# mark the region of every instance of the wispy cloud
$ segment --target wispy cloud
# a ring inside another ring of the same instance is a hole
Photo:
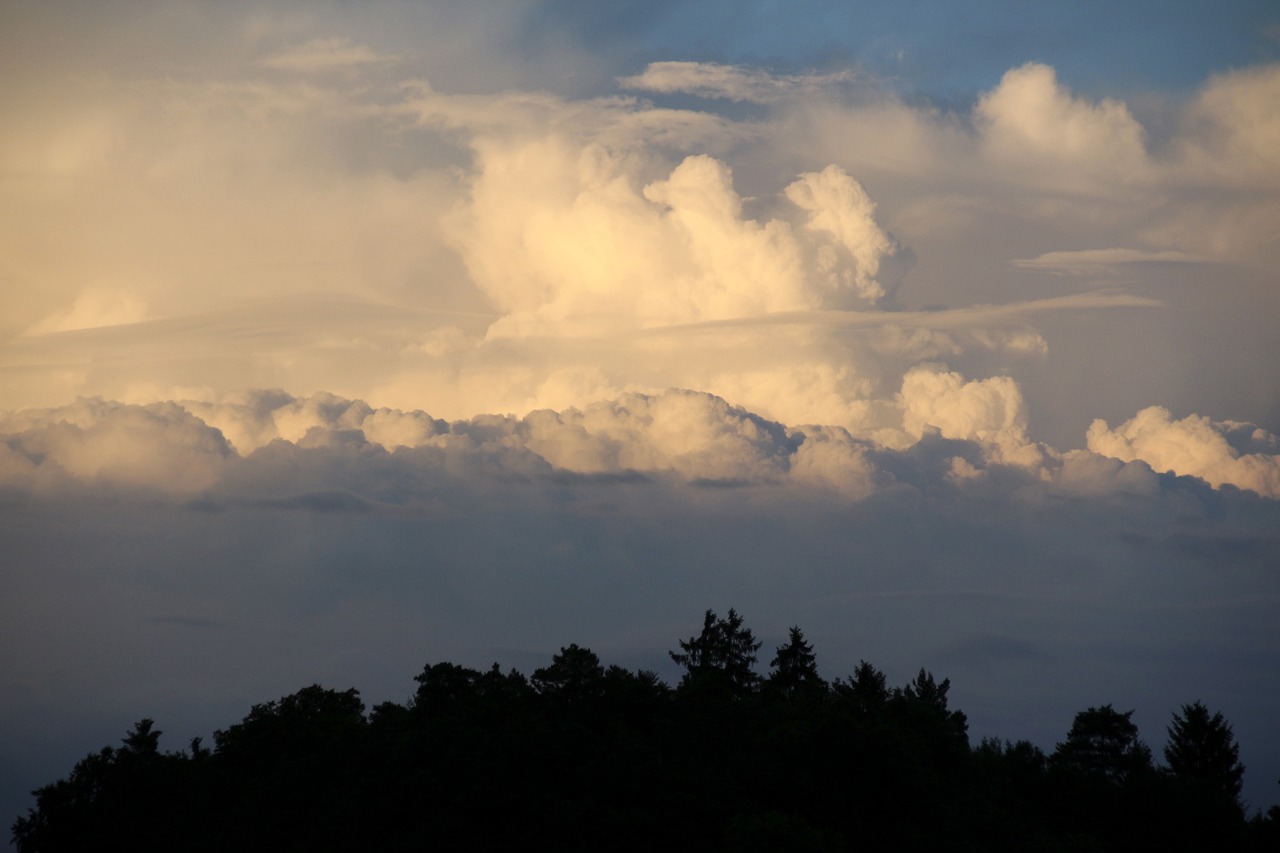
[[[1099,275],[1112,269],[1137,264],[1198,264],[1211,263],[1212,259],[1199,255],[1171,250],[1151,251],[1122,248],[1098,249],[1047,252],[1030,259],[1014,259],[1009,262],[1017,268],[1063,274],[1082,275]]]
[[[641,74],[618,78],[621,88],[665,94],[682,93],[704,98],[767,104],[791,97],[809,95],[850,83],[858,79],[858,75],[848,70],[826,73],[811,72],[804,74],[774,74],[763,70],[732,65],[684,61],[651,62]]]
[[[259,67],[304,74],[311,74],[352,69],[364,66],[389,63],[398,60],[396,55],[379,53],[368,47],[344,37],[316,38],[282,50],[258,62]]]

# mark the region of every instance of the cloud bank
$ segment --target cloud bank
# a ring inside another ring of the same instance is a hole
[[[1009,382],[1034,403],[1021,416],[1028,437],[1070,448],[1094,418],[1123,419],[1141,407],[1129,402],[1164,360],[1178,359],[1177,311],[1204,309],[1205,294],[1176,294],[1161,279],[1170,266],[1196,266],[1271,306],[1278,297],[1252,273],[1275,260],[1275,237],[1258,226],[1278,210],[1267,172],[1269,69],[1216,77],[1185,105],[1175,136],[1156,146],[1124,102],[1074,95],[1045,64],[1012,68],[963,115],[907,104],[867,75],[777,75],[741,66],[657,63],[626,83],[660,97],[690,89],[682,79],[746,81],[774,92],[748,117],[614,96],[572,98],[545,91],[450,93],[412,76],[412,63],[348,37],[322,36],[272,47],[221,79],[106,79],[91,91],[64,83],[64,107],[19,109],[3,154],[8,171],[27,175],[4,202],[15,224],[4,244],[6,339],[0,385],[9,408],[58,405],[78,395],[142,402],[197,396],[211,400],[252,386],[335,393],[401,409],[429,406],[440,417],[567,408],[675,387],[705,392],[784,423],[824,423],[893,445],[906,375],[932,363],[975,382]],[[1129,307],[1167,305],[1162,334],[1105,340],[1115,399],[1054,354],[1088,328],[1121,327]],[[1276,396],[1241,376],[1233,417],[1275,426]],[[1122,287],[1124,299],[1083,314],[1087,290]],[[1015,317],[1019,303],[1064,306],[1050,322]],[[1227,154],[1252,175],[1251,192],[1215,165]],[[1168,401],[1188,411],[1209,411],[1221,395]],[[839,322],[851,310],[879,320],[858,332]],[[1003,303],[1011,308],[999,323],[970,310]],[[1271,349],[1275,336],[1258,327],[1253,345]],[[1037,274],[1062,271],[1077,279],[1053,283]],[[66,251],[43,252],[57,238]]]

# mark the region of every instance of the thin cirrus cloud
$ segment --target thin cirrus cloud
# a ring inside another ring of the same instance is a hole
[[[1038,270],[1060,274],[1082,275],[1087,274],[1105,274],[1111,270],[1133,264],[1191,264],[1208,263],[1209,259],[1193,254],[1170,250],[1153,252],[1136,249],[1111,248],[1070,251],[1056,251],[1044,253],[1034,258],[1011,260],[1011,264],[1021,269]]]
[[[665,667],[664,649],[707,607],[738,607],[769,641],[799,621],[832,678],[868,658],[905,680],[920,666],[947,667],[977,734],[1032,738],[1050,748],[1080,707],[1107,702],[1137,708],[1152,746],[1177,704],[1199,698],[1228,712],[1259,781],[1280,774],[1274,616],[1280,410],[1276,387],[1280,189],[1276,65],[1241,63],[1182,92],[1084,87],[1052,62],[1008,61],[963,98],[939,102],[911,89],[910,58],[852,62],[793,55],[772,69],[733,54],[673,56],[640,45],[603,55],[569,28],[524,31],[493,12],[389,9],[382,24],[322,11],[283,15],[212,11],[196,39],[184,17],[157,17],[129,53],[29,11],[0,36],[38,70],[0,81],[6,127],[0,151],[0,532],[5,554],[0,683],[21,701],[6,709],[2,766],[38,768],[3,781],[13,802],[66,768],[32,752],[40,737],[93,750],[145,715],[191,737],[229,724],[250,705],[313,680],[399,701],[425,659],[540,667],[545,652],[577,641],[626,666]],[[61,57],[35,49],[57,31],[92,48]],[[1250,798],[1269,803],[1274,792],[1255,781]]]
[[[705,98],[718,98],[733,101],[766,104],[794,96],[814,93],[856,80],[856,75],[850,71],[785,75],[779,75],[739,66],[699,62],[665,61],[650,63],[641,74],[619,78],[618,85],[625,89],[666,94],[683,93]]]
[[[312,39],[304,44],[285,49],[259,61],[259,65],[264,68],[301,73],[318,73],[396,61],[397,56],[380,54],[365,46],[341,37]]]

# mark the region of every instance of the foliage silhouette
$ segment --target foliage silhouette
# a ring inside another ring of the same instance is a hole
[[[571,643],[530,677],[494,665],[485,672],[444,662],[424,665],[408,703],[383,702],[367,713],[358,692],[313,686],[252,708],[242,721],[214,733],[212,750],[195,738],[188,753],[162,753],[153,721],[140,720],[120,745],[84,757],[65,778],[36,790],[36,806],[12,825],[13,840],[22,853],[119,847],[134,850],[418,850],[426,848],[600,850],[1129,850],[1265,850],[1280,836],[1280,808],[1246,821],[1237,801],[1241,768],[1229,724],[1197,703],[1184,706],[1170,727],[1169,770],[1157,771],[1128,714],[1104,706],[1080,712],[1051,758],[1033,744],[989,739],[970,747],[964,713],[948,707],[949,681],[922,669],[907,685],[889,688],[885,674],[864,660],[850,677],[827,684],[817,674],[815,653],[797,626],[779,648],[763,684],[752,668],[760,645],[733,609],[724,620],[708,610],[701,631],[671,656],[687,670],[674,691],[653,673],[603,665],[592,651]]]
[[[782,698],[813,697],[823,693],[829,688],[819,675],[816,666],[816,657],[811,646],[804,638],[803,633],[797,625],[790,629],[788,642],[777,648],[775,657],[769,662],[772,671],[766,682],[766,686],[771,694]]]
[[[1138,737],[1138,730],[1131,720],[1133,711],[1119,713],[1109,704],[1099,707],[1091,707],[1075,716],[1066,740],[1058,745],[1051,760],[1063,768],[1095,775],[1114,784],[1122,784],[1135,775],[1152,769],[1151,751]]]
[[[715,694],[722,693],[739,699],[754,690],[760,679],[753,669],[761,643],[755,640],[751,630],[744,626],[742,617],[731,607],[726,618],[720,620],[710,608],[705,612],[703,628],[699,636],[678,643],[682,651],[669,653],[672,660],[687,670],[679,686],[683,689]]]
[[[1239,749],[1230,726],[1219,712],[1210,716],[1208,709],[1199,702],[1182,706],[1181,714],[1175,714],[1167,731],[1169,740],[1164,750],[1164,757],[1172,773],[1195,784],[1205,786],[1237,802],[1241,791],[1244,768],[1239,761]]]

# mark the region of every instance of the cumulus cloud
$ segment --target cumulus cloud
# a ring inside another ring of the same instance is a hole
[[[643,72],[637,75],[619,78],[618,82],[623,88],[664,94],[683,93],[705,98],[766,104],[790,97],[809,94],[850,82],[856,76],[850,71],[821,74],[776,75],[762,70],[715,63],[680,61],[650,62]]]
[[[232,451],[222,434],[173,403],[139,407],[83,398],[74,404],[54,410],[27,410],[5,419],[0,429],[7,454],[6,472],[21,486],[51,487],[67,480],[113,486],[142,487],[166,493],[188,494],[201,492],[217,482]]]
[[[1067,188],[1083,189],[1082,180],[1095,190],[1097,181],[1120,180],[1127,184],[1143,179],[1148,170],[1144,131],[1123,103],[1107,98],[1095,104],[1075,96],[1058,81],[1054,69],[1043,64],[1031,63],[1005,73],[998,87],[982,96],[974,112],[982,131],[984,149],[990,157],[1008,167],[1041,172],[1036,180],[1063,185]]]
[[[1184,136],[1179,139],[1180,153],[1199,174],[1230,185],[1255,187],[1261,184],[1274,188],[1280,184],[1280,115],[1275,105],[1280,95],[1280,66],[1271,65],[1224,73],[1211,79],[1186,111]]]
[[[939,364],[923,364],[908,371],[895,398],[867,405],[860,411],[862,435],[840,426],[784,424],[710,394],[676,389],[654,394],[628,393],[579,408],[534,410],[525,416],[485,415],[453,421],[321,393],[299,398],[279,391],[257,391],[209,401],[136,405],[89,399],[53,409],[19,411],[0,418],[0,486],[37,491],[81,485],[146,490],[172,495],[252,493],[264,487],[275,500],[297,493],[349,492],[376,501],[438,494],[445,484],[484,491],[508,477],[553,480],[555,476],[657,477],[680,485],[718,484],[767,489],[781,487],[860,500],[896,485],[926,457],[936,482],[958,484],[997,471],[1012,484],[1048,483],[1059,493],[1076,495],[1157,494],[1161,488],[1154,474],[1169,471],[1280,498],[1280,438],[1250,424],[1212,421],[1195,415],[1177,421],[1157,406],[1112,430],[1100,419],[1088,431],[1088,450],[1060,453],[1028,439],[1026,404],[1017,385],[1006,377],[971,380]],[[307,457],[321,450],[338,456]]]
[[[1280,438],[1251,424],[1229,421],[1214,421],[1206,417],[1193,414],[1181,419],[1174,419],[1168,410],[1157,405],[1140,411],[1131,419],[1112,429],[1101,419],[1092,422],[1087,437],[1089,451],[1127,461],[1142,460],[1156,470],[1198,477],[1215,486],[1229,484],[1280,499]]]
[[[237,81],[109,81],[91,120],[61,123],[19,114],[6,162],[27,168],[53,149],[80,153],[41,167],[21,195],[23,208],[49,211],[74,250],[41,254],[40,218],[13,216],[3,275],[42,286],[11,288],[1,298],[14,335],[0,350],[4,395],[19,405],[52,405],[78,393],[141,401],[192,395],[219,399],[255,386],[336,393],[406,410],[427,406],[436,417],[568,408],[677,386],[707,392],[781,422],[837,425],[862,438],[903,428],[899,395],[904,377],[918,364],[938,362],[970,378],[1005,376],[1020,385],[1055,349],[1040,327],[1050,311],[1059,329],[1091,312],[1158,304],[1144,293],[1058,294],[1008,301],[1009,268],[1156,276],[1149,266],[1221,257],[1223,244],[1193,226],[1192,206],[1154,204],[1193,155],[1167,155],[1157,169],[1144,149],[1141,129],[1122,103],[1074,96],[1046,65],[1015,68],[965,118],[905,103],[888,93],[850,103],[805,96],[822,76],[784,78],[733,66],[708,76],[746,86],[772,79],[768,107],[748,122],[705,109],[670,109],[623,97],[573,98],[545,91],[453,92],[419,79],[391,85],[343,75],[282,78],[257,65]],[[320,37],[273,57],[300,69],[345,66],[357,75],[385,54],[350,40]],[[651,65],[672,81],[716,68]],[[1042,411],[1025,429],[1056,428],[1063,413]],[[1055,253],[1045,244],[1142,246]],[[69,195],[54,187],[70,173],[89,190]],[[1230,240],[1262,245],[1246,228],[1230,228]],[[1218,105],[1224,97],[1214,83],[1201,101]],[[1073,181],[1074,200],[1064,204],[1059,181]],[[1115,353],[1117,360],[1158,359],[1160,354]],[[1213,134],[1185,132],[1202,149]],[[1262,82],[1232,82],[1250,93]],[[1135,196],[1116,200],[1122,182]]]
[[[705,155],[690,155],[661,179],[644,182],[635,159],[611,154],[594,143],[573,146],[562,140],[542,140],[486,151],[467,206],[456,214],[454,237],[474,279],[508,315],[491,330],[491,335],[599,328],[601,323],[645,326],[702,321],[838,305],[842,294],[873,301],[885,292],[875,278],[882,258],[893,250],[890,241],[873,221],[874,206],[856,181],[838,169],[803,176],[787,190],[787,197],[809,214],[806,230],[798,231],[784,219],[754,220],[743,214],[743,201],[733,186],[732,171],[724,162]]]
[[[874,452],[889,452],[872,441],[832,426],[790,426],[767,419],[710,394],[671,389],[658,394],[631,393],[576,409],[534,411],[524,417],[487,415],[456,421],[437,419],[424,412],[386,409],[324,393],[299,398],[277,391],[233,395],[226,400],[137,405],[85,399],[66,407],[18,412],[0,420],[5,452],[4,484],[20,489],[53,483],[142,488],[173,496],[241,489],[245,483],[265,483],[273,495],[288,480],[305,493],[347,490],[375,499],[393,484],[434,493],[430,478],[441,474],[479,489],[486,477],[549,477],[555,474],[665,477],[681,483],[769,487],[789,484],[861,499],[894,480],[872,461]],[[904,384],[897,428],[880,432],[905,449],[929,431],[973,443],[971,456],[980,464],[1008,464],[1024,446],[1016,388],[998,380],[971,382],[935,367],[911,373]],[[354,453],[338,474],[322,461],[310,467],[298,453],[310,450]],[[296,469],[292,475],[279,467],[286,457]],[[895,418],[887,405],[881,417]]]
[[[1040,452],[1031,445],[1026,435],[1027,419],[1026,405],[1015,382],[1007,377],[994,377],[984,380],[966,381],[963,376],[936,365],[921,365],[908,372],[904,378],[899,400],[903,410],[903,428],[908,436],[919,438],[932,428],[945,437],[973,440],[994,446],[999,457],[1009,461],[1019,460],[1033,464],[1040,462]]]
[[[795,205],[808,212],[807,230],[832,236],[836,245],[842,247],[852,255],[854,263],[842,270],[833,247],[823,246],[819,248],[818,264],[829,276],[835,290],[841,285],[852,288],[863,298],[873,302],[885,294],[884,288],[876,279],[882,259],[893,252],[892,242],[874,221],[875,206],[862,186],[838,166],[830,165],[821,172],[805,174],[787,187],[786,195]]]

